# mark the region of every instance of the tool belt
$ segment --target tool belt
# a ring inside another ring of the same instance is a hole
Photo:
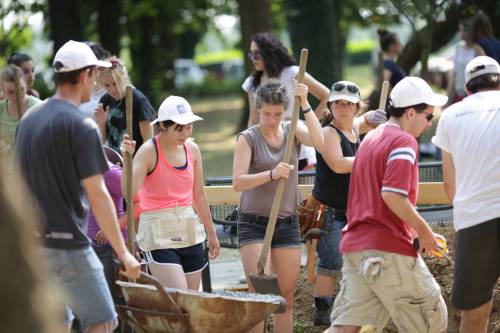
[[[141,213],[137,237],[138,244],[141,250],[150,251],[158,249],[177,248],[182,248],[192,246],[201,243],[206,239],[206,235],[204,225],[200,223],[198,217],[190,205],[185,207],[176,207],[144,212]]]
[[[319,201],[310,195],[308,199],[304,200],[301,204],[298,205],[298,216],[300,227],[301,236],[303,236],[309,229],[314,228],[322,228],[324,221],[324,214],[325,210],[328,206]]]

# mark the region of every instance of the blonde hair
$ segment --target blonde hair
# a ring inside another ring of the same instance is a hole
[[[100,68],[98,76],[99,85],[104,86],[102,81],[104,77],[110,75],[114,80],[120,93],[122,99],[125,95],[125,88],[127,85],[131,85],[127,70],[123,64],[123,62],[118,58],[114,56],[105,60],[111,62],[112,66],[108,68]]]

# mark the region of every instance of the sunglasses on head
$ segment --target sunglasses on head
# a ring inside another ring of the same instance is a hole
[[[261,59],[261,55],[259,51],[249,51],[248,53],[248,57],[250,60],[254,60],[257,61]]]
[[[347,91],[353,94],[358,94],[359,92],[359,88],[353,85],[338,82],[333,85],[333,90],[339,92],[345,89],[349,90]]]

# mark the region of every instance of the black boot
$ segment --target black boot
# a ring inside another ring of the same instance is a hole
[[[333,297],[326,296],[324,297],[314,297],[316,311],[315,313],[314,326],[330,326],[330,316],[332,308],[333,301]]]

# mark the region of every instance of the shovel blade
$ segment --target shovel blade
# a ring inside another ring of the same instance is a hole
[[[268,275],[260,275],[255,273],[250,275],[250,279],[253,286],[256,292],[260,294],[270,294],[274,295],[283,296],[282,295],[277,279],[276,275],[272,274]],[[276,313],[285,313],[286,303],[282,303]]]

